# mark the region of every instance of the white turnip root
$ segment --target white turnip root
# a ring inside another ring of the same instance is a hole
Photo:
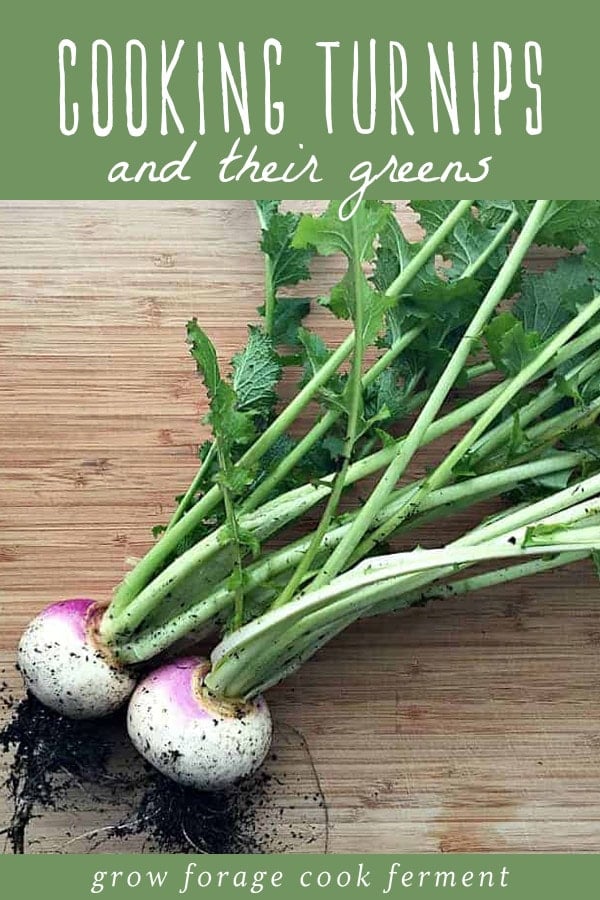
[[[54,603],[47,607],[30,622],[22,634],[18,648],[18,665],[27,689],[46,706],[71,718],[96,718],[110,714],[127,701],[137,681],[132,673],[117,662],[106,648],[98,642],[96,632],[104,608],[91,599],[72,599]]]
[[[128,733],[134,745],[147,761],[164,774],[177,782],[203,790],[216,790],[226,788],[258,769],[269,750],[272,734],[272,722],[266,702],[260,696],[247,703],[226,702],[209,694],[203,683],[211,665],[207,660],[197,657],[188,657],[167,663],[139,683],[130,700],[128,711]]]

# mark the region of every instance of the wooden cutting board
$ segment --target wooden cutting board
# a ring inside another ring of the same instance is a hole
[[[172,499],[193,474],[205,400],[186,352],[184,325],[195,314],[216,342],[224,362],[239,348],[262,300],[262,262],[251,203],[201,202],[185,203],[0,203],[0,647],[6,678],[18,684],[12,669],[16,641],[25,622],[49,600],[83,594],[106,599],[126,568],[126,560],[144,553],[152,524],[166,520]],[[589,568],[583,567],[354,626],[269,696],[278,728],[277,784],[270,801],[296,829],[294,849],[325,849],[336,851],[600,851],[600,626],[598,585]],[[82,849],[65,845],[64,830],[75,835],[97,825],[92,812],[40,818],[31,852]],[[313,293],[326,289],[339,273],[339,260],[315,261]],[[322,311],[312,317],[330,343],[340,334],[329,315]],[[317,776],[328,814],[312,798]],[[440,541],[439,525],[424,538]]]

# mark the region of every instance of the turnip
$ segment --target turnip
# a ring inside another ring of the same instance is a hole
[[[138,685],[129,704],[128,727],[132,742],[152,764],[175,780],[202,788],[221,788],[254,771],[268,751],[272,725],[261,692],[281,679],[354,618],[415,602],[434,582],[476,562],[521,555],[542,557],[512,566],[506,578],[545,569],[551,557],[565,563],[597,550],[597,525],[563,538],[529,545],[530,533],[507,531],[508,548],[495,542],[414,552],[387,560],[359,564],[391,537],[428,520],[515,489],[526,503],[550,495],[544,516],[565,508],[561,488],[576,503],[578,486],[598,469],[596,418],[600,410],[600,297],[594,296],[599,278],[591,255],[574,253],[546,275],[522,275],[522,262],[535,239],[575,246],[583,213],[575,201],[486,201],[416,203],[427,237],[417,245],[407,243],[385,204],[365,203],[350,222],[339,223],[332,206],[322,217],[291,218],[260,207],[266,265],[265,329],[251,328],[247,348],[233,358],[231,376],[222,375],[215,347],[195,319],[187,325],[190,350],[207,389],[212,440],[202,447],[200,468],[157,542],[118,586],[94,636],[100,658],[114,660],[130,691],[133,677],[120,667],[150,661],[209,627],[225,635],[208,662],[192,656],[164,665]],[[328,300],[336,314],[352,320],[354,329],[339,347],[330,351],[277,296],[278,287],[306,278],[306,247],[326,255],[339,251],[347,257],[347,272]],[[282,411],[277,411],[277,387],[286,358],[277,353],[278,342],[294,345],[305,372],[300,389]],[[48,664],[35,668],[25,659],[24,676],[33,691],[65,712],[90,707],[63,697]],[[444,435],[455,435],[451,449],[422,478],[401,484],[413,459],[424,447]],[[316,528],[274,551],[265,546],[269,538],[322,502],[323,510]],[[342,516],[339,505],[344,490],[383,469],[383,474],[370,495]],[[321,403],[321,415],[300,439],[289,430],[311,400]],[[518,527],[548,525],[534,504]],[[390,426],[409,413],[415,414],[412,426],[402,435]],[[454,389],[470,381],[475,395],[464,403]],[[585,222],[600,218],[600,203],[591,200]],[[387,348],[372,364],[367,362],[373,344]],[[437,252],[446,258],[442,277],[432,262]],[[463,592],[480,581],[466,578],[457,590]],[[497,382],[478,387],[495,370]],[[519,278],[520,297],[508,304]]]
[[[26,686],[40,701],[53,710],[73,718],[95,718],[111,714],[128,699],[135,685],[135,677],[98,641],[97,630],[104,609],[93,600],[81,598],[61,601],[48,606],[29,623],[21,637],[18,648],[18,665]]]
[[[270,747],[272,732],[271,718],[266,702],[260,696],[246,703],[223,700],[211,695],[204,686],[204,679],[210,668],[208,661],[198,657],[187,657],[165,664],[153,672],[138,684],[129,703],[127,721],[128,733],[135,747],[154,767],[177,782],[203,790],[214,790],[224,788],[253,773],[262,763]]]
[[[132,675],[114,666],[115,659],[129,664],[164,651],[164,642],[154,640],[165,628],[171,634],[171,618],[195,601],[210,595],[233,570],[237,584],[233,598],[239,626],[243,617],[242,565],[244,553],[316,505],[324,494],[311,483],[271,500],[288,473],[341,415],[341,410],[312,432],[301,453],[290,454],[281,470],[269,464],[242,516],[236,508],[239,492],[253,477],[254,470],[285,436],[293,423],[351,355],[357,342],[362,356],[363,335],[350,334],[329,357],[323,361],[293,399],[278,415],[276,387],[284,364],[274,349],[279,339],[300,345],[298,309],[306,311],[306,304],[297,304],[294,310],[276,295],[281,287],[310,277],[307,263],[314,250],[292,248],[292,237],[300,217],[273,211],[278,205],[269,201],[262,205],[263,249],[269,263],[265,310],[266,329],[251,328],[247,349],[235,357],[231,384],[219,375],[213,350],[214,367],[207,380],[214,440],[160,539],[124,578],[97,627],[93,661],[99,674],[98,705],[77,693],[94,694],[87,664],[80,674],[62,672],[48,656],[74,661],[85,641],[74,649],[71,637],[54,628],[51,640],[40,639],[45,660],[33,663],[29,651],[42,627],[36,619],[25,632],[19,653],[27,686],[38,698],[69,715],[96,716],[100,708],[113,709],[122,693],[104,689],[107,671],[114,675],[123,693],[131,691]],[[459,201],[413,253],[411,260],[386,290],[386,303],[369,319],[373,341],[382,326],[385,309],[394,302],[470,209],[470,201]],[[378,362],[364,385],[372,383],[424,330],[420,319],[408,333],[400,336]],[[383,204],[364,204],[371,233],[360,252],[372,257],[377,230],[390,218],[391,209]],[[222,625],[230,610],[208,604],[190,625],[189,631]],[[189,327],[191,349],[200,369],[202,353],[208,352],[210,343],[193,321]],[[492,246],[508,236],[518,217],[514,211],[500,227],[489,230]],[[135,644],[140,635],[145,640],[143,653]],[[267,233],[273,223],[275,245]],[[482,265],[489,256],[489,248],[481,256]]]

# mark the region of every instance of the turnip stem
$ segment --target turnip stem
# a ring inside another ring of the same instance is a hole
[[[294,447],[266,478],[262,481],[242,503],[242,511],[250,511],[258,507],[269,498],[278,485],[301,461],[312,448],[335,424],[341,415],[340,411],[332,409],[328,411]],[[412,328],[394,342],[390,348],[376,361],[362,377],[362,385],[363,389],[367,387],[425,330],[426,324]]]
[[[446,584],[437,585],[428,591],[401,595],[400,599],[392,599],[381,605],[370,607],[365,616],[379,615],[402,610],[429,600],[447,599],[544,572],[589,558],[590,551],[580,552],[567,552],[502,568]],[[267,679],[260,682],[259,691],[264,691],[290,674],[327,642],[332,639],[356,620],[357,616],[342,612],[335,616],[326,608],[309,615],[286,636],[287,646],[293,654],[292,660],[271,672]],[[268,669],[268,656],[261,659],[256,672],[260,674],[260,669]],[[293,634],[301,629],[300,636]]]
[[[273,284],[273,272],[271,258],[267,253],[264,253],[264,268],[265,272],[264,276],[265,298],[264,309],[265,331],[271,337],[273,333],[275,314],[275,307],[276,299]],[[255,208],[262,234],[267,228],[267,224],[262,210],[260,204],[255,202]]]
[[[362,369],[364,353],[364,321],[365,317],[362,268],[356,218],[351,219],[352,246],[352,271],[354,286],[354,329],[356,338],[349,378],[345,392],[348,399],[348,413],[345,438],[342,453],[342,465],[334,477],[330,493],[318,525],[314,531],[306,551],[284,589],[273,605],[283,605],[292,598],[312,566],[314,560],[321,547],[322,541],[337,510],[345,485],[353,451],[358,436],[359,422],[362,410]]]
[[[227,536],[223,529],[218,530],[178,558],[141,592],[134,602],[131,609],[105,617],[105,638],[112,642],[124,639],[149,616],[173,586],[178,584],[200,565],[222,551],[227,543]],[[258,518],[252,517],[246,522],[251,529],[258,528],[257,535],[267,537],[329,495],[334,477],[329,477],[318,485],[309,485],[285,494],[258,510]],[[484,411],[505,388],[502,383],[431,424],[425,435],[423,445]],[[357,462],[349,467],[343,485],[348,485],[376,471],[394,458],[404,438],[396,444]],[[600,338],[600,328],[596,326],[564,347],[538,375],[544,374],[587,347]],[[549,405],[557,400],[556,390],[548,392],[545,400]],[[207,609],[211,608],[209,590],[206,597]],[[322,542],[315,537],[313,547],[320,547]],[[367,372],[362,379],[363,385],[371,372]],[[480,369],[484,373],[490,367],[485,364]],[[333,546],[329,541],[326,546]]]
[[[490,497],[504,488],[502,470],[498,473],[490,472],[486,482],[477,477],[453,487],[434,492],[430,498],[424,498],[420,516],[408,524],[419,525],[423,516],[435,507],[437,500],[447,508],[450,503],[458,504],[462,502],[461,493],[467,496],[472,492],[472,501],[477,502],[485,489]],[[216,608],[213,602],[214,594],[199,599],[188,618],[188,611],[173,616],[172,624],[160,625],[156,638],[158,642],[174,640],[185,632],[183,624],[187,621],[190,628],[211,620],[231,602],[231,594],[216,587],[216,592],[223,600]],[[599,402],[594,402],[585,410],[568,410],[529,428],[526,433],[527,441],[534,446],[539,439],[547,446],[549,430],[560,436],[597,413]],[[443,435],[447,430],[458,426],[489,405],[502,388],[500,384],[434,423],[426,437],[432,440]],[[523,426],[532,421],[557,402],[561,395],[558,385],[552,384],[537,395],[519,410]],[[485,433],[476,446],[479,460],[484,460],[510,433],[510,421]],[[600,354],[596,354],[589,361],[576,364],[565,376],[575,387],[582,385],[600,369]],[[409,485],[397,492],[373,523],[376,528],[404,505],[407,496],[419,486],[420,482],[415,485]],[[581,350],[582,338],[577,338],[564,347],[547,367],[546,372],[559,364],[563,365]],[[203,549],[205,561],[222,547],[221,533],[217,532],[187,553],[198,557],[198,551]],[[382,463],[381,454],[394,449],[393,447],[375,454],[371,459],[361,460],[350,468],[348,481],[366,476],[365,463],[375,461],[379,467]],[[342,526],[337,527],[324,538],[324,548],[333,548],[348,530],[351,517],[346,517]],[[264,517],[270,522],[276,511],[281,514],[281,502],[290,495],[283,495],[280,500],[264,507]],[[510,478],[533,478],[543,473],[541,468],[520,472],[510,469]],[[291,496],[297,498],[306,490],[327,491],[327,484],[321,484],[318,488],[311,486],[291,492]],[[553,457],[551,461],[538,461],[537,465],[553,467],[558,461],[556,472],[560,467],[560,461]],[[290,547],[292,555],[297,546],[304,553],[309,537]],[[276,569],[282,573],[301,557],[292,557],[289,562]],[[141,637],[143,647],[153,646],[153,640],[144,633]],[[251,521],[251,516],[244,527],[256,529],[261,520]],[[271,579],[275,572],[267,567],[264,578]],[[502,433],[505,424],[509,425],[508,433]],[[562,460],[570,460],[566,454],[561,454]],[[257,585],[251,580],[250,589]],[[455,418],[458,411],[460,419]]]
[[[498,384],[437,420],[427,432],[422,446],[432,442],[485,410],[502,389],[502,384]],[[394,445],[375,452],[352,465],[348,473],[347,486],[373,474],[392,461],[397,449]],[[538,374],[543,375],[567,362],[600,340],[600,324],[593,327],[563,347],[549,365]],[[527,409],[521,411],[522,421],[526,422],[542,412],[557,399],[556,387],[551,386],[539,395],[527,419]],[[123,606],[114,600],[110,610],[110,614],[104,617],[104,638],[110,642],[118,632],[117,619]],[[212,535],[195,548],[195,561],[191,566],[198,565],[217,551],[222,544]],[[416,336],[417,328],[405,334],[388,352],[404,350]],[[317,491],[308,509],[319,502],[328,494],[327,478],[319,489],[307,484],[307,491]],[[313,429],[322,427],[318,437],[325,433],[337,418],[337,414],[327,413]],[[498,426],[495,435],[496,444],[500,444],[511,431],[511,422],[505,422]],[[266,498],[272,489],[265,491],[266,480],[251,494],[250,501],[256,496]],[[489,365],[485,363],[472,367],[472,376],[476,377],[489,371]],[[249,512],[258,507],[253,501],[242,506],[243,512]],[[599,360],[595,359],[586,364],[591,369],[597,367]],[[220,489],[216,486],[208,493],[213,494]],[[282,526],[291,519],[283,517]],[[370,372],[363,377],[364,386]],[[284,477],[286,471],[280,471],[280,478]],[[289,495],[282,496],[284,503]],[[162,541],[155,546],[164,546]],[[293,458],[294,450],[288,458]],[[183,532],[177,540],[182,540]],[[298,460],[294,458],[294,466]],[[305,446],[304,453],[309,449]]]
[[[122,636],[130,634],[169,592],[195,569],[226,548],[227,540],[226,528],[221,527],[180,555],[151,581],[127,604],[121,607],[113,602],[102,620],[102,638],[109,643],[113,643]],[[307,484],[278,496],[256,510],[238,517],[241,529],[253,532],[259,541],[265,539],[311,509],[329,495],[334,476],[328,476],[318,484]],[[468,421],[488,404],[503,385],[496,385],[483,394],[465,403],[433,423],[423,439],[423,446],[437,439]],[[396,448],[392,445],[358,461],[350,466],[347,474],[346,487],[376,472],[389,462]]]
[[[545,572],[589,558],[589,551],[561,553],[547,557],[536,558],[529,561],[483,573],[445,584],[436,585],[427,591],[403,594],[398,598],[393,598],[378,605],[370,606],[364,616],[388,614],[433,600],[448,599]],[[255,676],[258,689],[262,692],[286,677],[298,668],[321,647],[359,618],[347,612],[334,615],[329,607],[308,615],[285,635],[287,648],[292,656],[290,661],[277,668],[269,670],[269,654],[262,655],[255,670]],[[260,679],[261,670],[268,672],[266,679]]]
[[[569,340],[595,315],[600,311],[600,295],[588,303],[585,308],[557,333],[516,376],[507,381],[502,391],[482,413],[469,430],[457,443],[433,472],[429,474],[414,496],[410,497],[405,508],[379,528],[366,537],[358,550],[361,557],[367,555],[371,549],[396,530],[402,520],[418,510],[421,500],[429,491],[441,486],[450,479],[453,469],[518,393],[529,383],[534,380],[542,369]]]
[[[322,437],[330,430],[342,414],[337,410],[329,410],[279,464],[274,470],[252,493],[243,503],[243,510],[254,509],[267,499],[275,488],[304,457],[317,442]],[[391,347],[372,364],[362,377],[363,390],[374,382],[415,339],[426,330],[427,323],[409,330],[394,341]],[[478,272],[515,227],[519,217],[517,213],[513,212],[490,243],[481,253],[461,274],[460,279],[472,277]],[[494,367],[492,363],[482,363],[481,374],[487,371],[493,371]]]
[[[438,584],[428,589],[404,594],[397,600],[392,599],[371,607],[365,615],[369,617],[394,612],[409,606],[436,600],[451,599],[468,593],[485,590],[491,587],[552,570],[581,561],[590,557],[588,551],[560,553],[546,558],[542,557],[523,563],[497,569],[442,584]]]
[[[405,290],[424,265],[431,259],[437,249],[452,231],[463,216],[469,212],[474,201],[469,199],[458,202],[441,224],[425,242],[390,285],[385,292],[386,296],[392,298],[399,296],[401,292]]]
[[[254,692],[252,660],[264,656],[266,641],[271,645],[270,655],[277,654],[277,636],[286,622],[290,628],[294,622],[301,621],[306,631],[306,615],[316,610],[327,609],[333,619],[347,613],[358,617],[385,598],[420,588],[419,580],[428,578],[432,580],[460,567],[482,561],[514,556],[543,555],[574,551],[590,553],[600,545],[600,532],[597,528],[576,530],[569,541],[561,543],[562,533],[547,536],[546,545],[526,546],[528,527],[535,523],[567,525],[600,512],[600,501],[595,496],[600,489],[600,475],[596,475],[525,508],[515,510],[474,531],[446,547],[435,550],[421,550],[370,559],[332,581],[328,586],[304,594],[283,607],[270,611],[222,641],[213,654],[214,667],[210,677],[210,689],[231,696],[245,696]]]
[[[596,497],[600,487],[600,473],[524,507],[519,507],[480,525],[449,545],[448,549],[476,546],[501,539],[538,521],[554,522],[558,517],[563,523],[578,515],[588,514],[600,504]],[[321,600],[328,597],[328,588],[324,587],[316,591],[312,590],[294,600],[286,607],[271,611],[247,625],[236,634],[222,641],[215,659],[220,659],[241,648],[246,640],[252,640],[259,632],[268,630],[270,624],[279,624],[286,620],[286,611],[290,609],[290,620],[301,610],[323,605]],[[407,577],[407,573],[403,573],[400,580],[394,580],[394,591],[413,590],[422,586],[418,581],[422,576]],[[345,586],[347,582],[363,572],[365,565],[376,566],[376,561],[368,560],[336,579],[336,584]],[[364,599],[363,584],[356,580],[354,584],[355,592]],[[371,598],[367,597],[364,604],[365,609],[370,605]],[[387,560],[393,560],[393,554]]]
[[[437,513],[447,514],[449,508],[462,506],[466,502],[470,505],[495,496],[520,483],[575,467],[583,460],[583,454],[563,452],[544,459],[513,466],[434,491],[425,499],[421,512],[432,517]],[[148,658],[183,636],[189,631],[207,623],[230,607],[235,593],[225,580],[212,594],[160,626],[140,634],[118,649],[118,656],[126,662],[133,662]],[[244,582],[247,593],[272,581],[294,567],[303,559],[312,538],[307,536],[250,564],[245,570]],[[336,546],[350,527],[353,514],[349,514],[346,520],[332,529],[324,536],[322,544],[324,550]],[[396,506],[404,502],[407,490],[402,488],[390,497],[388,504],[380,513],[375,524],[392,514]]]
[[[371,494],[349,533],[333,552],[316,577],[314,583],[316,589],[326,584],[341,571],[370,527],[378,509],[382,506],[422,443],[424,435],[433,422],[453,385],[459,375],[490,317],[511,283],[547,214],[551,201],[537,200],[524,226],[500,271],[458,344],[439,381],[435,386],[405,441],[399,446],[395,457]]]
[[[105,640],[114,641],[119,635],[127,635],[145,619],[168,592],[196,568],[224,550],[226,539],[225,528],[216,530],[207,537],[184,553],[151,582],[126,609],[103,620]],[[317,485],[309,484],[285,493],[252,513],[241,516],[240,526],[263,539],[269,536],[312,508],[329,494],[331,477]],[[436,420],[424,435],[423,447],[464,424],[487,409],[504,388],[503,381]],[[392,445],[352,464],[347,472],[346,487],[374,473],[387,464],[396,453],[396,445]],[[521,420],[525,424],[550,407],[561,397],[557,385],[551,385],[521,409]],[[582,351],[584,335],[571,341],[560,350],[544,370],[544,374]],[[575,366],[572,373],[567,374],[577,383],[600,369],[600,354],[585,364]],[[490,452],[511,430],[508,422],[508,432],[492,431],[488,444],[488,435],[484,435],[477,449],[480,454]],[[600,339],[600,330],[590,329],[597,332],[596,339]]]
[[[217,449],[215,443],[212,443],[193,480],[182,498],[178,504],[169,522],[166,531],[170,530],[183,516],[191,505],[195,495],[199,488],[216,455]]]
[[[108,613],[103,620],[108,625],[112,616],[121,611],[144,588],[161,564],[174,552],[185,536],[201,524],[205,517],[215,509],[222,500],[222,492],[220,486],[216,484],[168,531],[161,538],[126,576],[116,590]],[[238,465],[243,466],[250,466],[259,460],[278,438],[285,433],[296,418],[348,357],[354,345],[354,333],[345,339],[308,383],[286,407],[278,417],[257,439],[241,458]]]
[[[106,637],[111,633],[111,618],[126,607],[129,602],[141,591],[164,562],[176,549],[184,537],[200,525],[207,515],[215,509],[223,499],[219,485],[214,485],[175,525],[164,533],[161,538],[126,576],[116,590],[109,611],[104,617]],[[350,355],[354,348],[356,337],[354,330],[332,354],[280,414],[243,455],[236,465],[242,467],[254,465],[289,428],[298,416]],[[470,211],[472,200],[458,202],[436,231],[431,234],[419,250],[385,292],[392,299],[405,290],[423,265],[432,257],[463,215]]]
[[[554,406],[561,397],[560,390],[555,382],[540,391],[526,404],[519,409],[518,416],[519,426],[525,427]],[[514,422],[509,418],[486,431],[472,446],[473,461],[474,465],[482,456],[489,457],[492,451],[509,441]],[[575,409],[561,413],[552,419],[544,420],[530,430],[531,437],[536,440],[542,434],[555,430],[556,432],[568,430],[572,422],[578,422],[581,417],[581,409]],[[600,370],[600,352],[596,354],[584,363],[578,364],[568,373],[568,378],[573,380],[573,385],[580,386]],[[590,406],[591,412],[596,409],[597,405],[595,401]]]
[[[474,276],[501,245],[510,234],[519,220],[519,216],[517,212],[513,211],[497,232],[493,239],[476,259],[469,265],[464,270],[461,277],[465,278]]]

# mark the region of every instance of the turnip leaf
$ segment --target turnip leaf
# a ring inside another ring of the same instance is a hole
[[[577,312],[578,308],[593,298],[594,290],[589,267],[585,256],[573,256],[559,261],[554,268],[541,273],[529,273],[523,276],[521,284],[521,293],[514,306],[514,314],[522,323],[526,332],[536,332],[542,341],[547,339],[557,332]]]
[[[276,388],[281,376],[282,367],[279,358],[274,350],[272,341],[260,327],[249,326],[249,336],[246,348],[232,357],[232,379],[237,409],[258,416],[270,415],[277,401]]]
[[[298,332],[303,320],[308,314],[310,310],[310,300],[303,298],[284,298],[277,295],[274,312],[271,335],[274,346],[286,345],[291,346],[297,346],[299,342]],[[265,305],[258,308],[259,315],[265,316]],[[281,363],[285,364],[284,358],[280,357]]]
[[[261,250],[271,260],[271,274],[272,286],[275,291],[284,286],[291,286],[310,278],[309,263],[314,251],[309,247],[299,247],[292,244],[293,239],[300,219],[299,215],[291,212],[283,213],[279,212],[278,201],[257,201],[263,213],[265,226],[262,231],[262,238],[260,244]]]
[[[538,244],[547,244],[572,249],[583,244],[587,246],[596,245],[600,238],[600,200],[553,200],[547,214],[543,226],[538,235]],[[515,206],[524,221],[533,207],[534,201],[515,201]]]
[[[302,215],[292,242],[293,247],[299,249],[313,248],[321,255],[326,256],[341,252],[350,260],[353,256],[353,227],[357,229],[358,256],[363,263],[374,259],[376,239],[392,216],[392,207],[379,201],[369,201],[360,205],[352,220],[340,221],[338,214],[338,205],[334,202],[330,203],[325,212],[320,217],[307,214]]]
[[[498,369],[506,375],[515,375],[534,358],[541,342],[538,334],[534,331],[526,331],[521,322],[511,312],[504,312],[496,316],[486,328],[485,337],[491,358]]]
[[[282,344],[297,345],[297,330],[303,317],[307,315],[310,308],[309,302],[305,300],[296,301],[279,297],[279,290],[284,287],[296,285],[310,277],[309,262],[314,252],[312,248],[294,248],[291,243],[301,216],[295,213],[281,213],[279,209],[280,201],[257,201],[256,206],[261,227],[261,238],[260,247],[265,257],[265,304],[259,308],[259,312],[265,319],[266,330],[276,346]]]
[[[457,278],[477,260],[482,252],[489,246],[500,223],[490,228],[488,223],[472,214],[462,217],[440,248],[440,253],[450,264],[445,274],[450,278]],[[433,201],[411,201],[411,206],[419,215],[420,224],[427,234],[434,233],[453,206],[453,201],[445,200],[435,200]],[[487,263],[498,269],[506,257],[506,248],[504,244]]]

